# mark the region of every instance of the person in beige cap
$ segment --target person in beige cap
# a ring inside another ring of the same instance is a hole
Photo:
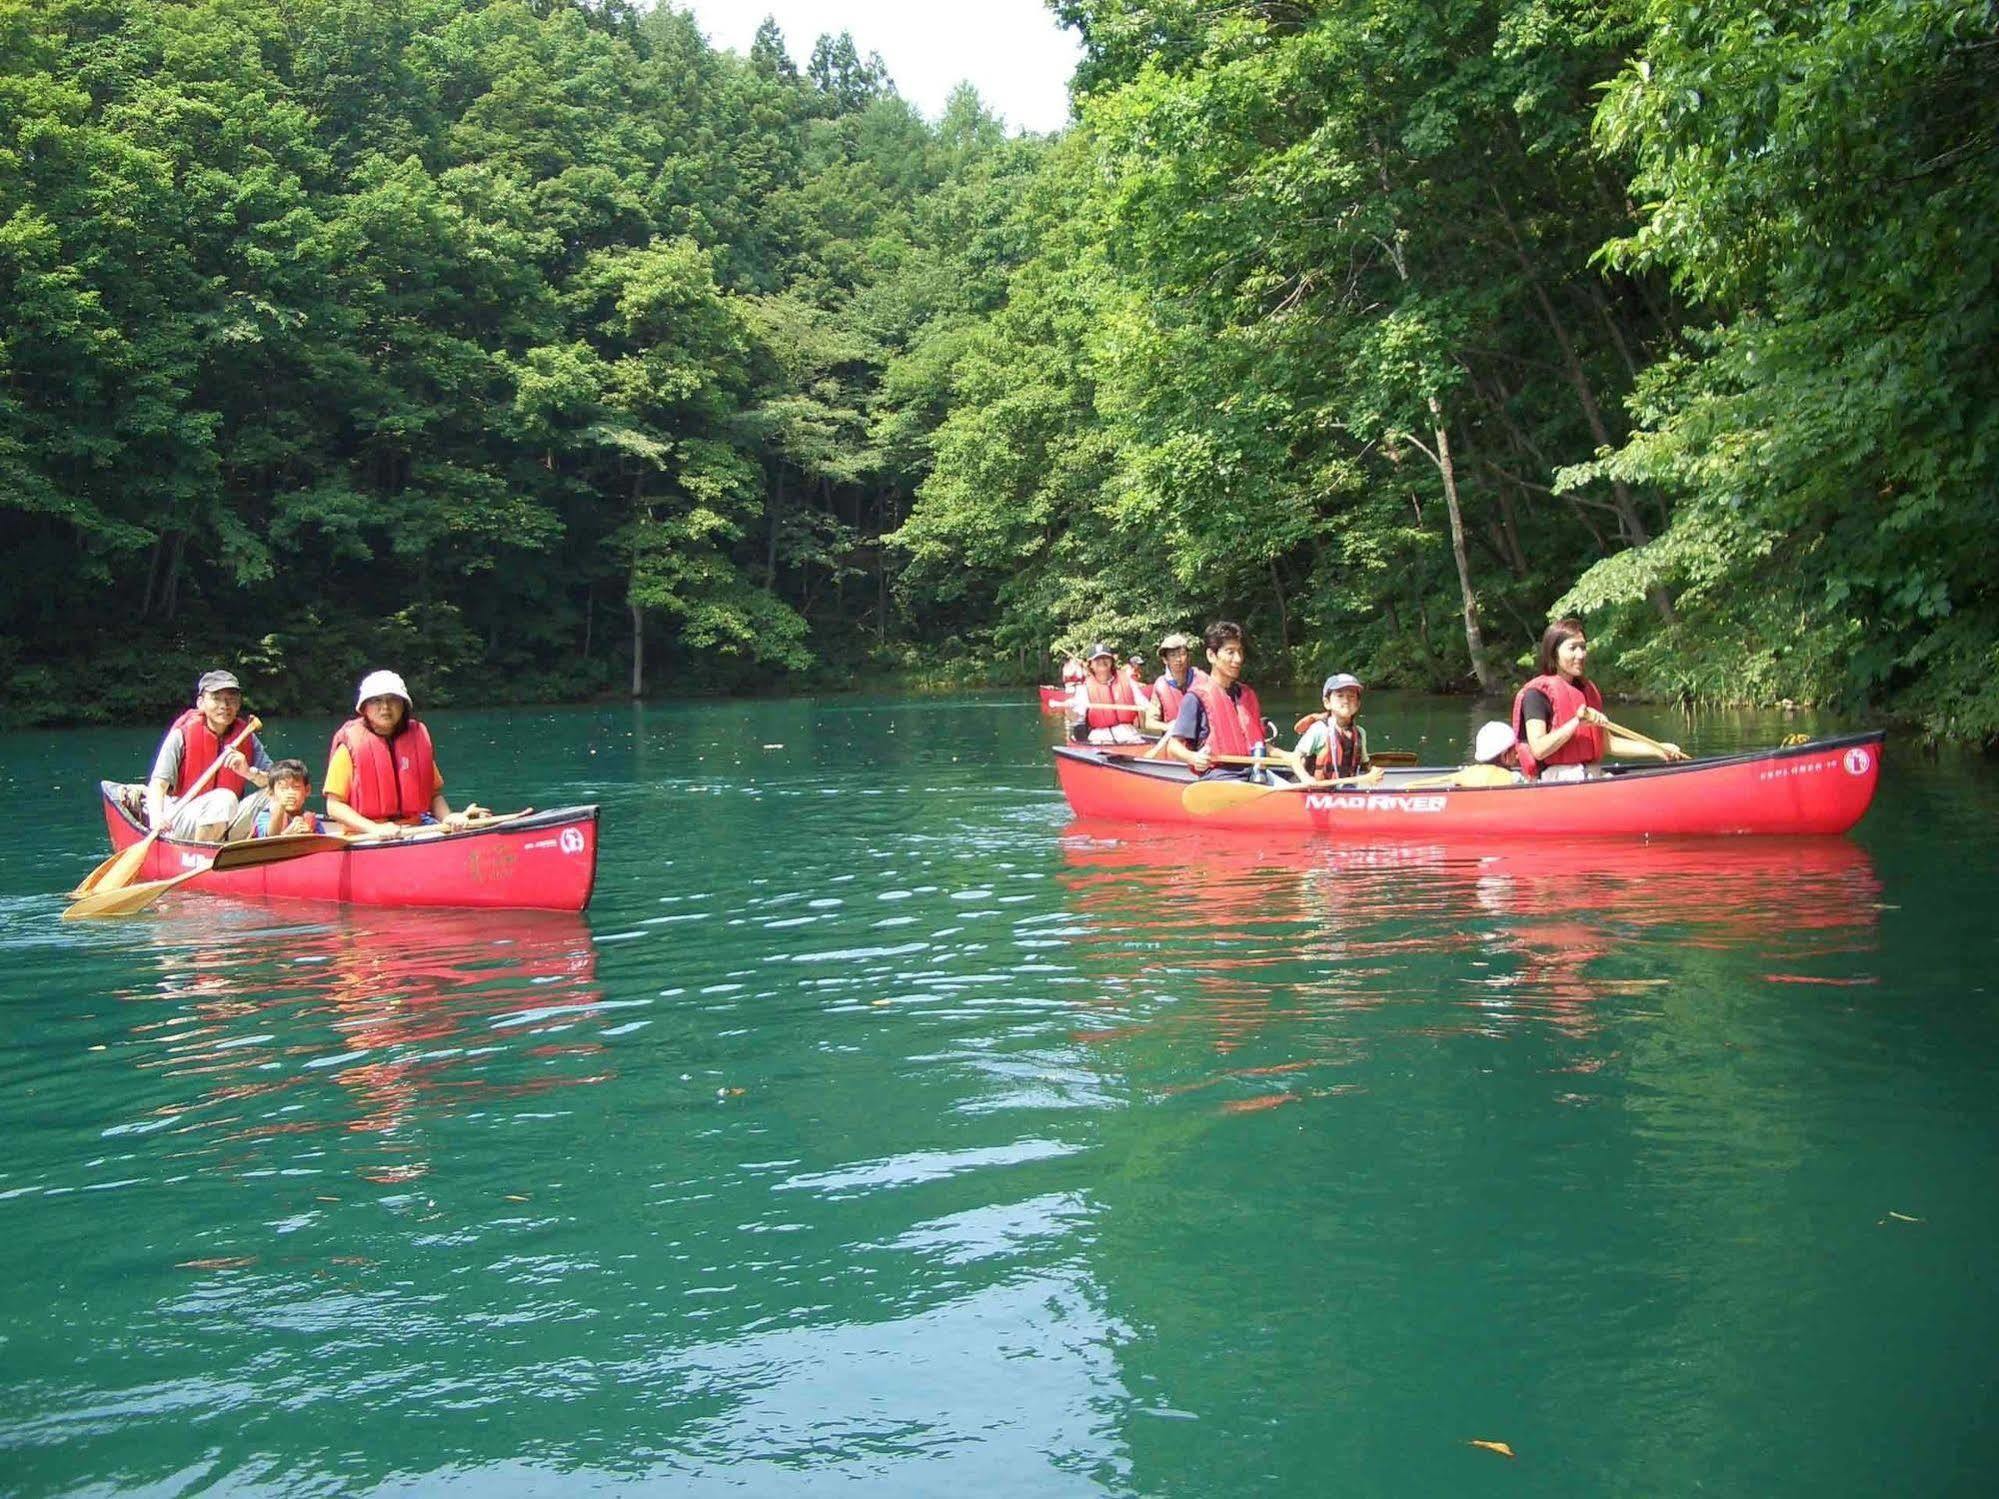
[[[366,836],[396,837],[429,823],[461,828],[481,810],[470,807],[464,815],[453,813],[443,793],[444,779],[437,766],[428,728],[413,715],[413,704],[403,679],[393,671],[377,670],[364,677],[357,691],[356,714],[336,732],[329,750],[329,764],[322,782],[328,819],[350,832]]]
[[[219,841],[247,803],[246,788],[266,786],[272,760],[259,738],[253,734],[241,748],[232,743],[238,736],[243,693],[237,676],[226,670],[210,670],[199,678],[194,706],[184,710],[166,732],[156,755],[145,789],[145,812],[148,828],[164,828],[173,837],[203,841]],[[190,797],[185,794],[219,758],[221,762],[212,787]]]
[[[1164,669],[1152,685],[1151,701],[1141,728],[1145,733],[1163,735],[1178,712],[1182,699],[1205,674],[1191,664],[1192,637],[1177,631],[1166,635],[1159,643],[1158,653]]]

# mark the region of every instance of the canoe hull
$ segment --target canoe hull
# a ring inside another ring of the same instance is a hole
[[[1444,773],[1433,769],[1391,774],[1377,789],[1274,792],[1211,811],[1187,808],[1181,800],[1192,774],[1177,764],[1122,760],[1064,746],[1054,750],[1061,787],[1077,817],[1095,820],[1184,825],[1255,832],[1322,832],[1350,840],[1371,840],[1840,834],[1864,816],[1877,787],[1884,734],[1875,732],[1767,751],[1666,766],[1629,767],[1593,781],[1492,788],[1400,791],[1398,784]]]
[[[185,886],[186,891],[233,897],[318,900],[368,906],[581,911],[595,888],[598,808],[589,806],[539,813],[495,827],[396,843],[336,849],[274,863],[213,872]],[[149,850],[139,879],[162,879],[208,865],[216,846],[161,836]],[[124,807],[113,782],[101,785],[104,816],[114,852],[141,840],[145,831]]]

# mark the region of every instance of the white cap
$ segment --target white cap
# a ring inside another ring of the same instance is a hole
[[[1517,738],[1510,724],[1503,721],[1488,721],[1477,731],[1474,748],[1474,759],[1481,763],[1496,763],[1503,754],[1517,743]]]
[[[412,709],[413,703],[402,678],[396,673],[386,670],[378,670],[370,673],[361,681],[357,694],[356,711],[371,698],[390,695],[402,698]]]

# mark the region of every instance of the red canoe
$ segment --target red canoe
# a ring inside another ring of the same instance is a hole
[[[186,891],[232,896],[322,900],[369,906],[491,908],[581,911],[595,884],[598,808],[587,806],[542,812],[488,828],[328,850],[293,859],[214,872],[183,887]],[[148,852],[139,880],[161,879],[207,865],[218,845],[160,837]],[[125,805],[119,783],[102,782],[103,811],[114,853],[140,841],[146,830]]]
[[[1348,840],[1448,840],[1597,836],[1838,834],[1852,827],[1867,810],[1877,786],[1884,734],[1875,732],[1679,764],[1615,765],[1599,780],[1472,789],[1399,789],[1446,773],[1446,769],[1391,770],[1378,785],[1367,789],[1245,788],[1239,799],[1205,793],[1183,801],[1195,778],[1178,763],[1117,758],[1080,747],[1054,749],[1061,789],[1081,818],[1267,832],[1328,832]]]

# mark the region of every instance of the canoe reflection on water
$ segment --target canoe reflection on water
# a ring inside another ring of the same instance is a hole
[[[1124,825],[1075,821],[1065,831],[1065,877],[1080,924],[1074,936],[1079,962],[1101,980],[1106,1000],[1144,1011],[1148,994],[1196,1000],[1220,1050],[1236,1045],[1244,1032],[1283,1019],[1317,1022],[1400,1005],[1411,1023],[1457,1032],[1537,1020],[1576,1035],[1593,1029],[1599,1003],[1615,995],[1661,994],[1716,965],[1750,981],[1837,986],[1872,982],[1881,888],[1866,850],[1844,839],[1588,840],[1441,846],[1418,844],[1324,845],[1149,835]]]
[[[152,976],[121,991],[120,998],[146,1006],[132,1033],[147,1048],[139,1064],[189,1086],[185,1093],[153,1111],[179,1131],[226,1151],[233,1166],[274,1164],[266,1156],[285,1137],[343,1135],[373,1137],[352,1169],[379,1183],[408,1180],[425,1173],[422,1127],[436,1118],[604,1079],[601,1042],[562,1036],[602,1005],[592,933],[581,916],[572,913],[341,909],[319,924],[294,925],[297,905],[213,903],[206,913],[145,928],[155,947]]]

